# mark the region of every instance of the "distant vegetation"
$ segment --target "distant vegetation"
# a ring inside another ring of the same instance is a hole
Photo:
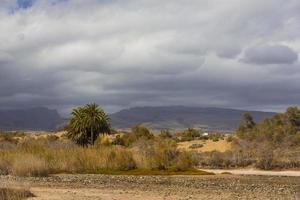
[[[53,173],[95,173],[118,174],[204,174],[204,172],[196,170],[197,167],[222,168],[228,168],[252,166],[262,169],[287,168],[300,168],[300,111],[296,107],[288,108],[285,113],[275,115],[260,122],[256,123],[251,114],[247,113],[243,116],[235,134],[229,136],[222,133],[214,133],[204,134],[201,130],[189,129],[175,133],[165,129],[158,134],[154,134],[144,126],[138,125],[132,127],[131,131],[125,132],[112,131],[109,118],[97,104],[90,104],[73,110],[67,130],[64,136],[51,134],[47,135],[26,135],[22,133],[0,133],[0,174],[9,174],[19,176],[46,176]],[[224,152],[214,151],[204,152],[206,143],[213,144],[227,143],[231,145],[231,149]],[[183,144],[187,145],[186,149],[178,147]]]
[[[220,168],[237,167],[243,167],[251,165],[261,169],[300,168],[300,110],[295,107],[291,107],[286,110],[286,112],[281,114],[275,114],[272,118],[267,118],[259,123],[255,123],[253,118],[250,113],[245,113],[239,125],[235,136],[226,138],[228,141],[232,142],[233,149],[224,153],[216,152],[210,152],[201,154],[200,162],[202,166],[207,166]]]
[[[284,114],[275,114],[272,118],[268,118],[259,123],[254,123],[252,116],[248,113],[245,114],[237,130],[237,135],[240,140],[236,141],[237,149],[238,147],[243,154],[248,154],[251,159],[256,159],[256,166],[263,169],[280,168],[293,168],[300,167],[300,110],[295,107],[289,107]]]

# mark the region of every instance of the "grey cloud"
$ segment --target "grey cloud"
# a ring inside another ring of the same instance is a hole
[[[232,47],[227,47],[218,49],[217,51],[217,55],[222,58],[234,59],[235,58],[240,54],[242,50],[238,47],[230,46]]]
[[[247,0],[241,4],[239,0],[225,1],[221,0],[157,1],[140,1],[134,0],[114,1],[82,0],[72,1],[54,1],[36,0],[32,7],[11,13],[10,9],[16,5],[15,1],[0,1],[0,29],[5,31],[0,31],[0,108],[47,106],[66,112],[71,107],[94,101],[102,105],[105,109],[112,110],[139,105],[191,105],[248,108],[262,108],[266,106],[280,108],[290,104],[295,104],[300,92],[296,85],[300,84],[300,71],[297,52],[300,52],[299,24],[300,16],[298,10],[300,2],[296,0],[265,0]],[[271,68],[264,67],[265,64],[277,64]],[[262,44],[286,44],[284,45],[270,45],[256,46]],[[243,55],[242,49],[246,49]],[[244,62],[240,62],[241,57]]]
[[[261,65],[270,64],[292,64],[298,60],[298,54],[292,49],[287,46],[281,45],[262,45],[264,46],[259,46],[248,48],[245,52],[245,53],[243,61],[254,64],[263,64]]]

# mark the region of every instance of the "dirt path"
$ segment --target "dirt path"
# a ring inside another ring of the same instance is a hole
[[[204,176],[119,176],[97,175],[57,175],[45,178],[18,178],[10,176],[0,176],[0,183],[12,182],[25,185],[30,187],[30,191],[38,196],[29,200],[56,200],[60,199],[69,200],[140,200],[198,200],[203,199],[207,200],[220,199],[228,200],[235,199],[296,199],[300,199],[300,177],[251,176],[226,175]]]
[[[106,189],[100,189],[78,188],[54,188],[38,187],[34,187],[30,189],[37,197],[31,199],[34,200],[62,200],[60,199],[68,200],[75,199],[94,200],[98,199],[105,200],[138,200],[142,199],[146,200],[151,199],[159,199],[157,200],[164,199],[159,196],[159,195],[153,193],[147,192],[149,193],[143,193],[139,191],[129,191]]]
[[[226,172],[230,172],[231,174],[240,175],[252,175],[269,176],[285,176],[296,177],[300,177],[300,171],[266,171],[254,169],[235,169],[231,170],[217,169],[202,169],[209,172],[212,172],[216,174],[220,174]]]

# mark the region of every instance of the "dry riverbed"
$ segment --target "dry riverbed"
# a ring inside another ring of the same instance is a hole
[[[257,176],[224,175],[198,176],[121,176],[99,175],[55,175],[45,178],[18,178],[10,176],[0,176],[0,184],[10,184],[23,185],[30,187],[30,191],[36,195],[32,200],[56,200],[60,199],[69,200],[128,200],[126,199],[136,200],[140,199],[147,200],[168,200],[227,199],[300,199],[300,177]]]

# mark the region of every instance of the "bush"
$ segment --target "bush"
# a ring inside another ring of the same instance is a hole
[[[154,142],[153,151],[153,160],[152,167],[157,169],[164,170],[172,166],[172,162],[178,155],[177,145],[173,141],[167,140],[161,140],[155,143]]]
[[[124,171],[131,170],[136,168],[136,164],[133,158],[132,153],[127,150],[126,150],[123,148],[112,148],[114,149],[109,148],[107,149],[102,151],[101,155],[99,155],[103,157],[100,159],[104,159],[105,167],[105,169],[110,170]]]
[[[10,162],[7,158],[3,157],[0,157],[0,175],[8,175],[9,173],[10,166]]]
[[[20,176],[26,176],[43,177],[48,176],[48,168],[45,160],[36,156],[29,154],[24,154],[22,155],[18,155],[13,162],[11,170],[13,175]]]
[[[116,145],[125,146],[125,142],[123,138],[119,135],[118,134],[112,143],[114,145]]]
[[[233,136],[228,136],[226,139],[226,141],[230,143],[231,141],[232,143],[234,139]]]
[[[223,152],[214,151],[210,152],[198,153],[198,160],[200,161],[200,165],[203,167],[220,168],[242,167],[245,167],[251,164],[252,164],[252,160],[251,160],[246,156],[241,153],[243,152],[233,151],[229,151]]]
[[[204,147],[203,146],[203,144],[193,144],[188,147],[191,149],[196,149]]]
[[[150,132],[146,127],[139,125],[135,125],[137,126],[132,127],[132,132],[136,137],[138,139],[142,139],[140,138],[147,139],[153,139],[154,137],[154,135],[150,133]]]
[[[121,136],[117,136],[113,142],[113,144],[117,145],[121,145],[127,147],[131,146],[136,142],[137,142],[138,139],[134,133],[127,133]]]
[[[49,142],[54,142],[60,139],[59,138],[59,137],[55,135],[47,135],[46,140],[51,141]]]
[[[130,133],[126,133],[121,136],[116,136],[116,137],[112,143],[116,145],[120,145],[128,147],[132,146],[132,145],[140,140],[150,140],[154,139],[154,135],[146,128],[140,125],[135,125],[137,126],[132,127],[132,132]]]
[[[160,138],[165,139],[169,139],[173,138],[173,137],[169,130],[168,129],[165,129],[161,130],[161,131],[159,135]]]
[[[96,140],[94,144],[95,147],[108,146],[112,145],[111,144],[111,142],[108,136],[102,135],[103,136],[99,136]]]
[[[184,141],[191,141],[197,139],[199,139],[201,137],[201,133],[200,130],[192,129],[190,128],[181,133],[178,133],[177,136],[179,139],[179,140],[183,142]]]
[[[183,151],[185,152],[180,152],[179,154],[174,161],[173,165],[176,171],[186,171],[190,169],[196,165],[197,163],[196,157],[190,152]]]
[[[225,136],[223,135],[225,134],[219,133],[210,133],[212,134],[208,134],[210,135],[208,136],[210,140],[214,140],[212,141],[216,142],[220,140],[223,140]]]
[[[273,169],[273,151],[272,146],[269,145],[271,144],[265,143],[263,145],[262,144],[258,150],[257,155],[258,156],[257,159],[255,166],[260,169],[267,170]]]
[[[151,142],[147,141],[141,141],[136,147],[134,155],[134,159],[136,160],[138,168],[154,170],[167,170],[184,171],[193,168],[195,163],[195,158],[191,152],[182,152],[178,151],[176,142],[172,140],[160,139]]]
[[[16,132],[15,133],[5,132],[0,132],[0,141],[3,142],[7,142],[11,143],[16,144],[18,143],[18,139],[15,138],[18,137],[24,136]]]

